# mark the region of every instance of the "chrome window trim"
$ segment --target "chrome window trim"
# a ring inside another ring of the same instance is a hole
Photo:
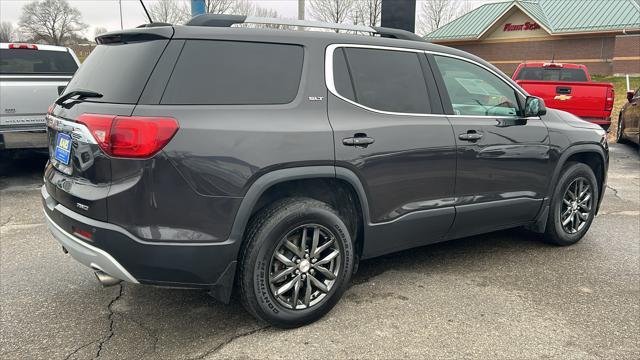
[[[335,96],[351,104],[369,111],[381,114],[389,115],[431,117],[443,117],[447,115],[443,114],[408,113],[398,112],[394,112],[375,109],[349,99],[339,94],[335,87],[333,72],[333,55],[335,50],[342,47],[361,48],[396,51],[418,53],[424,53],[423,50],[404,48],[369,45],[355,44],[332,44],[327,47],[325,54],[325,80],[328,90]]]
[[[495,71],[476,61],[459,56],[440,52],[425,50],[407,48],[359,44],[351,44],[339,43],[330,45],[326,48],[325,55],[325,81],[327,88],[330,93],[344,101],[361,108],[376,113],[390,115],[428,117],[432,117],[469,118],[509,119],[521,118],[517,116],[498,116],[464,115],[433,114],[421,113],[411,113],[393,112],[375,109],[361,104],[347,98],[339,94],[335,87],[333,72],[333,55],[336,49],[341,48],[361,48],[383,50],[429,54],[454,58],[474,64],[488,71],[501,80],[519,94],[525,98],[528,96],[507,81]],[[529,118],[528,119],[540,119],[539,117]]]

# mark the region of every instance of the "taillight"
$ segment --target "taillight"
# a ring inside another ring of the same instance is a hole
[[[32,44],[16,43],[10,43],[9,45],[9,49],[21,49],[38,50],[38,49],[37,45]]]
[[[100,147],[107,155],[115,157],[138,158],[148,158],[160,151],[171,139],[180,127],[176,119],[165,117],[121,116],[98,114],[83,114],[78,117],[77,121],[87,126],[90,132]]]
[[[612,111],[614,103],[615,95],[614,89],[612,88],[608,88],[606,96],[605,107],[604,111]]]

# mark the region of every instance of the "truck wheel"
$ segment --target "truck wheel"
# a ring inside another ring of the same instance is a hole
[[[284,328],[298,327],[315,321],[331,310],[346,289],[353,271],[354,259],[353,243],[347,227],[335,210],[325,203],[316,200],[304,198],[294,198],[280,201],[259,212],[252,220],[247,231],[244,245],[240,257],[239,283],[241,300],[246,309],[257,318],[274,326]]]
[[[596,178],[591,168],[585,164],[572,162],[566,165],[561,175],[552,197],[545,235],[545,239],[551,243],[562,246],[572,245],[580,240],[589,229],[595,216],[595,212],[599,197],[599,190]]]

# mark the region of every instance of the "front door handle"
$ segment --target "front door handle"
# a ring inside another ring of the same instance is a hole
[[[343,142],[343,145],[347,146],[366,147],[374,143],[376,141],[372,138],[365,135],[367,134],[357,134],[353,136],[355,137],[344,138],[342,142]]]
[[[459,134],[459,139],[467,141],[476,141],[482,138],[483,136],[482,134],[477,132],[473,130],[470,130],[466,133]]]

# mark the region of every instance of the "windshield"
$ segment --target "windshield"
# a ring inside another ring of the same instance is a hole
[[[72,75],[79,67],[69,52],[65,51],[54,51],[23,49],[0,49],[0,74],[43,74]]]
[[[521,69],[517,76],[517,80],[530,80],[553,81],[582,82],[587,82],[588,80],[587,76],[584,70],[580,69],[551,68],[533,67],[527,67]]]

